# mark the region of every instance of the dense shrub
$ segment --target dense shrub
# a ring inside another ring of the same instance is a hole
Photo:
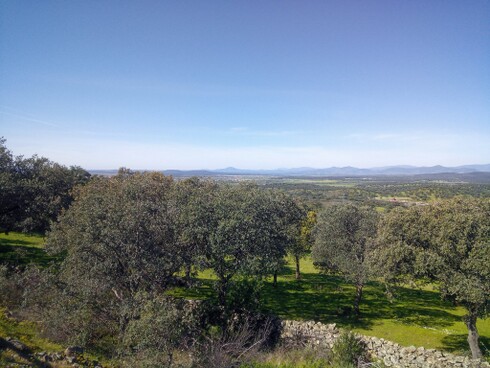
[[[332,364],[340,368],[353,368],[358,366],[361,362],[365,360],[366,355],[365,348],[364,344],[360,340],[354,333],[349,331],[350,332],[343,332],[335,342],[333,347],[331,356]]]
[[[43,233],[50,228],[50,223],[56,219],[62,210],[68,208],[73,199],[71,191],[78,185],[85,184],[90,179],[90,174],[86,171],[79,167],[66,167],[35,155],[29,159],[22,156],[14,156],[6,147],[4,138],[0,136],[0,231],[7,233],[14,230]]]
[[[124,335],[123,348],[125,355],[136,356],[141,367],[143,362],[146,367],[171,367],[174,362],[174,354],[176,350],[188,348],[200,334],[195,313],[184,300],[180,300],[165,296],[157,295],[151,297],[147,295],[140,295],[141,303],[137,313],[140,317],[130,321]]]

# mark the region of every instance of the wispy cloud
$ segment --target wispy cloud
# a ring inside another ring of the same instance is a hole
[[[12,110],[12,109],[4,106],[0,106],[0,114],[3,115],[13,117],[20,120],[51,127],[59,127],[59,125],[51,122],[35,118],[36,117],[29,116],[29,114],[19,113],[8,111],[5,110],[9,109],[7,110]]]
[[[171,83],[145,78],[130,78],[120,77],[116,78],[104,77],[93,78],[85,77],[79,77],[64,75],[50,74],[39,77],[45,81],[54,82],[63,85],[85,87],[94,89],[139,92],[145,92],[174,95],[193,96],[263,96],[301,97],[324,96],[336,97],[343,96],[341,93],[317,89],[274,88],[266,88],[259,85],[241,86],[222,84],[188,83]]]

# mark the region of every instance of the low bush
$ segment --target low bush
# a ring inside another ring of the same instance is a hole
[[[349,331],[350,332],[343,332],[335,342],[332,349],[331,356],[332,364],[337,367],[342,368],[353,368],[357,367],[366,360],[366,351],[363,343],[354,333]]]

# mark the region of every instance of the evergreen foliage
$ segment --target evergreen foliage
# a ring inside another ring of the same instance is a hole
[[[49,229],[51,222],[56,220],[62,210],[68,208],[73,199],[71,192],[74,187],[86,183],[91,175],[80,167],[73,167],[68,168],[36,155],[30,158],[19,156],[15,157],[8,149],[5,144],[6,140],[0,137],[0,231],[8,233],[13,230],[44,233]]]
[[[362,297],[363,288],[371,273],[370,265],[368,259],[375,246],[379,215],[375,210],[368,207],[362,207],[352,204],[338,205],[330,207],[320,214],[315,231],[315,242],[312,252],[313,261],[321,268],[339,273],[348,281],[355,284],[357,291],[353,306],[355,315],[359,315],[359,307]]]
[[[467,311],[465,322],[468,328],[468,341],[474,358],[478,358],[482,355],[478,342],[476,323],[477,318],[488,316],[490,302],[490,200],[465,197],[456,197],[450,200],[438,201],[426,206],[416,206],[405,209],[397,209],[388,214],[381,227],[380,244],[373,259],[387,281],[392,282],[408,277],[433,281],[439,288],[443,297],[465,307]]]

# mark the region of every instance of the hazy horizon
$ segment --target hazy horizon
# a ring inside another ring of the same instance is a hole
[[[117,168],[101,168],[97,169],[89,168],[84,168],[87,170],[92,172],[117,171],[121,168],[127,168],[136,171],[183,171],[181,172],[205,171],[216,172],[229,170],[230,171],[236,170],[237,171],[254,171],[258,172],[263,171],[269,172],[270,171],[285,171],[306,169],[307,170],[340,169],[349,169],[347,168],[367,170],[398,168],[414,169],[421,168],[432,168],[436,167],[453,168],[463,167],[484,166],[490,166],[490,162],[489,164],[474,164],[460,165],[452,167],[440,165],[425,166],[403,165],[378,166],[374,167],[357,167],[348,165],[344,166],[316,167],[309,167],[305,166],[299,167],[280,167],[269,169],[243,168],[231,166],[227,167],[211,168],[202,168],[184,169],[166,168],[152,169],[122,166]]]
[[[7,138],[7,146],[15,155],[40,155],[66,165],[78,165],[91,170],[107,170],[122,167],[152,170],[194,170],[233,167],[244,169],[266,169],[306,167],[320,168],[349,166],[364,168],[404,165],[423,166],[458,166],[490,163],[490,2],[484,0],[423,2],[381,0],[369,2],[346,1],[176,2],[145,1],[141,2],[59,2],[49,1],[5,1],[0,4],[0,136]]]

